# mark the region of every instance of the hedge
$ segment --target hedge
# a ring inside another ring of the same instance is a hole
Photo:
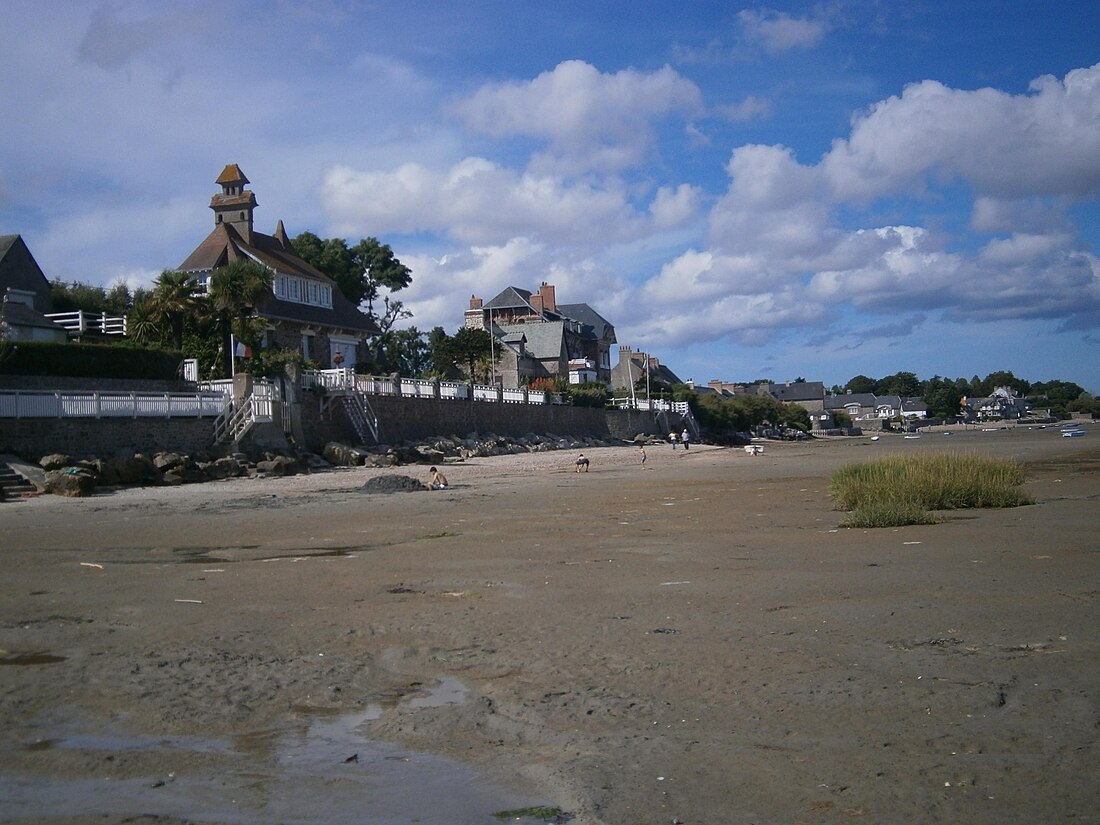
[[[23,375],[45,375],[89,378],[178,379],[182,357],[181,353],[143,347],[129,342],[109,345],[76,343],[29,342],[11,342],[0,350],[0,374]]]

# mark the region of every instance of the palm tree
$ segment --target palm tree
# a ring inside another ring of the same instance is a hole
[[[210,279],[209,296],[222,327],[224,373],[230,378],[232,359],[231,347],[235,320],[237,334],[245,339],[250,338],[247,323],[254,310],[264,299],[273,293],[273,272],[268,268],[250,259],[238,259],[213,271]]]
[[[200,306],[202,289],[196,278],[188,273],[165,269],[156,279],[151,297],[151,310],[164,321],[169,328],[173,347],[178,350],[182,348],[184,321],[185,317],[195,312]]]

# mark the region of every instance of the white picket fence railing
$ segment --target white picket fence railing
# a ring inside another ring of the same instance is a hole
[[[436,381],[401,377],[386,377],[358,375],[348,368],[325,370],[307,370],[302,373],[302,385],[306,388],[323,388],[327,390],[357,391],[365,395],[399,395],[412,398],[436,398]],[[472,396],[477,401],[538,404],[561,403],[561,396],[544,391],[528,390],[525,395],[524,390],[456,382],[440,381],[438,385],[438,397],[442,399],[467,400]]]
[[[45,317],[68,331],[83,333],[94,331],[109,335],[120,335],[125,336],[127,332],[127,318],[123,316],[109,316],[104,313],[93,312],[77,311],[54,313],[46,313]]]
[[[644,411],[673,412],[680,414],[686,414],[690,408],[689,402],[674,402],[658,399],[643,399],[617,398],[614,403],[617,408],[635,409]]]
[[[134,418],[145,417],[174,418],[217,417],[226,408],[227,400],[223,394],[214,392],[178,393],[66,391],[0,391],[0,418]]]

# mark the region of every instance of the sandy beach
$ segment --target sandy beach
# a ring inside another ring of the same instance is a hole
[[[649,448],[644,468],[636,447],[593,449],[590,473],[574,473],[572,452],[479,459],[444,467],[452,487],[440,492],[365,494],[364,482],[385,473],[427,478],[427,467],[337,470],[298,477],[109,491],[81,500],[47,496],[0,504],[0,661],[0,821],[48,823],[492,823],[494,812],[546,805],[578,825],[719,825],[723,823],[1100,823],[1100,441],[1100,427],[1083,438],[1061,438],[1054,428],[766,444],[753,458],[737,447]],[[1034,506],[950,513],[943,524],[883,530],[844,530],[827,494],[828,474],[843,464],[892,453],[963,450],[1024,461]]]

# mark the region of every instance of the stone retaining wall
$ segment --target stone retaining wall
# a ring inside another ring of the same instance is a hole
[[[532,433],[607,439],[631,439],[638,433],[660,435],[663,429],[652,413],[551,405],[512,404],[493,402],[372,396],[369,401],[380,421],[381,441],[392,444],[441,436],[465,436],[473,432],[518,437]],[[213,419],[107,418],[0,419],[0,452],[10,452],[34,461],[47,453],[62,452],[77,456],[109,456],[124,448],[138,452],[171,451],[192,454],[211,447]],[[334,401],[331,412],[320,415],[321,398],[309,392],[301,393],[300,413],[307,449],[319,454],[330,440],[355,445],[359,440],[339,401]]]
[[[62,453],[77,457],[108,457],[123,449],[141,452],[170,451],[191,454],[210,448],[212,439],[213,419],[163,418],[126,418],[8,419],[0,419],[0,452],[13,453],[33,462],[50,453]]]
[[[380,438],[383,443],[391,444],[440,436],[465,436],[472,432],[518,437],[532,433],[567,435],[582,437],[630,439],[639,433],[659,434],[661,429],[652,413],[554,405],[513,404],[481,401],[370,396],[369,402],[379,420]],[[303,392],[302,423],[311,450],[319,452],[328,441],[357,442],[358,438],[339,401],[333,401],[331,413],[320,416],[320,401]]]

